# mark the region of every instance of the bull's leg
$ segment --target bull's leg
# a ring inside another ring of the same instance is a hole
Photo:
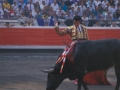
[[[78,89],[76,90],[81,90],[82,80],[81,78],[78,78]]]
[[[120,66],[115,66],[115,72],[117,77],[117,81],[116,85],[115,90],[119,90],[120,84]]]
[[[89,90],[87,86],[83,80],[82,85],[84,89],[85,90]]]
[[[78,78],[78,90],[81,90],[81,84],[83,86],[84,90],[89,90],[87,86],[83,80],[84,76],[83,74],[82,76]]]

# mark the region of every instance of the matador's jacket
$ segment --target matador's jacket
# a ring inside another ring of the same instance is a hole
[[[61,74],[62,72],[66,58],[68,58],[70,62],[74,64],[73,55],[73,51],[72,53],[74,46],[75,46],[77,41],[80,40],[88,40],[89,39],[88,36],[87,30],[85,26],[84,25],[80,25],[77,27],[74,26],[76,25],[73,25],[64,30],[59,30],[59,29],[58,25],[56,28],[55,26],[55,31],[56,31],[58,35],[63,36],[67,34],[69,34],[73,42],[65,48],[63,53],[61,54],[56,63],[58,63],[62,62],[62,64],[60,72]]]
[[[81,39],[82,40],[87,40],[88,39],[87,30],[85,26],[84,25],[80,25],[80,26],[76,28],[73,24],[73,26],[68,27],[68,33],[69,33],[72,40],[77,40]]]

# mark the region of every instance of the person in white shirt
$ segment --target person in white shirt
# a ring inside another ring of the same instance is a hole
[[[14,10],[18,9],[18,6],[16,1],[14,1],[12,5],[14,8]]]
[[[53,11],[59,10],[59,7],[56,1],[56,0],[54,2],[54,3],[51,4],[51,6],[53,9]]]
[[[82,17],[83,22],[84,21],[88,21],[88,17],[84,14]]]
[[[115,6],[111,6],[108,8],[108,12],[109,10],[112,14],[117,11],[116,10]]]
[[[68,11],[66,15],[65,16],[66,20],[72,20],[73,18],[73,16],[71,15],[69,11]]]
[[[21,4],[23,10],[24,8],[25,10],[25,5],[26,5],[23,0],[19,0],[18,4],[18,8]]]
[[[29,3],[30,4],[27,4],[29,10],[33,10],[34,8],[34,4],[33,6],[32,0],[30,0]]]
[[[56,12],[56,13],[59,17],[61,14],[61,13],[66,14],[64,10],[62,10],[61,6],[58,11],[57,9]]]
[[[18,16],[22,14],[23,10],[21,5],[20,4],[17,10],[16,8],[16,13]]]
[[[45,1],[42,1],[41,5],[40,3],[40,8],[43,12],[45,5],[46,7],[45,2]]]
[[[88,7],[90,12],[92,12],[96,9],[95,8],[94,4],[92,4],[92,1],[89,6],[86,7]]]
[[[108,1],[107,0],[103,0],[105,1],[102,1],[102,7],[104,10],[107,5]]]
[[[94,1],[96,7],[98,7],[99,4],[101,4],[101,1],[99,0],[95,0],[97,1]]]
[[[77,11],[78,5],[78,3],[76,1],[74,5],[73,3],[71,7],[74,7],[75,11]]]
[[[34,19],[37,14],[35,6],[34,9],[32,11],[32,17],[33,15]]]
[[[83,12],[82,13],[80,7],[78,7],[77,10],[79,16],[82,16]]]
[[[82,2],[80,6],[79,6],[81,10],[82,14],[85,9],[86,11],[86,8]]]

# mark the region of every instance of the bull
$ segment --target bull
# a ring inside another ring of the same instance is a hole
[[[81,86],[83,86],[84,90],[88,90],[88,89],[87,85],[83,82],[83,78],[86,73],[86,71],[89,72],[97,70],[106,70],[110,67],[114,65],[115,67],[115,73],[117,77],[117,81],[116,85],[115,90],[119,90],[120,82],[120,40],[116,39],[105,39],[101,40],[93,40],[81,41],[77,42],[73,50],[71,51],[73,52],[74,64],[70,62],[69,58],[66,58],[66,60],[62,73],[59,72],[61,67],[61,64],[63,63],[57,63],[53,68],[48,70],[47,83],[46,90],[56,90],[60,84],[61,84],[64,79],[69,78],[71,80],[78,79],[78,90],[81,90]],[[44,72],[46,72],[46,70],[41,70]]]

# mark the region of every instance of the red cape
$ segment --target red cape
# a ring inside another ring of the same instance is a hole
[[[99,70],[97,71],[91,72],[85,75],[84,78],[84,82],[87,84],[92,85],[96,85],[98,84],[101,85],[99,84],[104,85],[111,85],[108,81],[106,75],[105,75],[103,70]]]

